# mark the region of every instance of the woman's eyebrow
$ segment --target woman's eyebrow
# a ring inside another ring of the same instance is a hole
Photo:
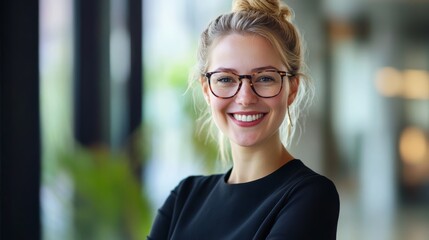
[[[269,69],[272,70],[279,70],[275,67],[270,65],[261,67],[254,68],[253,67],[252,72],[257,72]],[[214,70],[215,71],[219,71],[234,72],[238,72],[234,69],[225,67],[220,67]]]
[[[235,69],[223,67],[218,67],[220,68],[215,68],[217,69],[213,70],[213,72],[215,71],[230,72],[237,72]]]
[[[261,71],[270,69],[271,70],[279,70],[275,67],[270,65],[266,66],[265,66],[252,69],[252,72]]]

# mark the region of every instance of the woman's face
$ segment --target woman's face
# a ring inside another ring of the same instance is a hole
[[[287,109],[288,104],[290,104],[295,96],[297,86],[290,90],[289,98],[287,94],[288,78],[284,76],[283,87],[279,95],[271,98],[262,98],[257,96],[252,90],[248,79],[242,79],[242,85],[240,90],[234,97],[227,99],[218,98],[212,94],[206,79],[202,81],[204,95],[207,101],[210,106],[213,118],[218,128],[235,144],[245,147],[255,146],[265,143],[273,138],[279,138],[278,130],[284,119]],[[282,71],[287,71],[275,49],[266,39],[258,35],[242,34],[233,33],[221,38],[212,49],[210,54],[208,72],[223,70],[231,71],[241,75],[254,73],[261,69],[276,69]]]

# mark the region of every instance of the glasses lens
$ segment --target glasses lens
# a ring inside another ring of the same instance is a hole
[[[226,98],[231,97],[236,93],[239,86],[239,82],[238,76],[235,75],[231,73],[225,72],[216,72],[218,73],[213,73],[210,78],[210,86],[213,93],[214,94],[219,97],[223,97]]]
[[[282,83],[282,78],[280,74],[276,71],[266,71],[258,73],[254,76],[253,82],[253,86],[256,93],[262,97],[272,97],[276,95],[281,91]]]

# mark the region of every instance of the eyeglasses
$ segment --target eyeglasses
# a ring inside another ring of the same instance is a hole
[[[249,75],[240,75],[230,72],[224,71],[220,71],[208,72],[203,75],[208,79],[209,86],[211,91],[216,97],[226,99],[234,97],[238,92],[242,85],[242,79],[246,78],[250,80],[250,84],[252,89],[257,96],[264,98],[271,98],[277,96],[281,92],[283,84],[283,77],[287,76],[288,77],[294,76],[294,74],[288,72],[275,70],[263,70],[265,71],[256,72]]]

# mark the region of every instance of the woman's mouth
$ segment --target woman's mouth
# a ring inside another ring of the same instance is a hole
[[[258,114],[248,114],[250,115],[242,114],[232,114],[233,118],[238,121],[243,122],[252,122],[260,119],[265,115],[261,113]]]
[[[238,112],[234,113],[230,113],[229,115],[234,123],[241,127],[253,127],[258,125],[264,120],[268,113],[258,112]]]

